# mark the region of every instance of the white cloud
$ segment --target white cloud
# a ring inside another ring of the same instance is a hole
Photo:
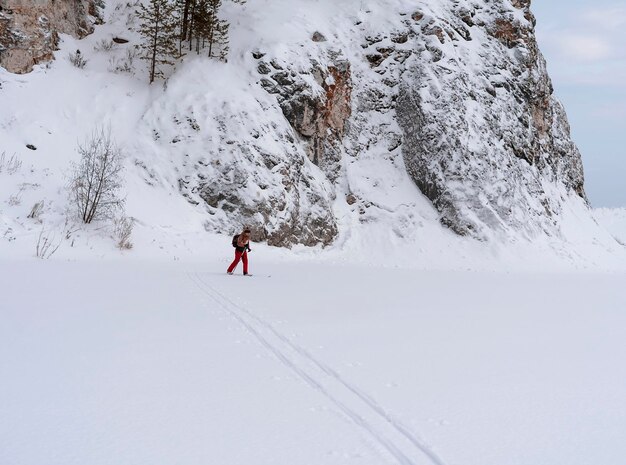
[[[541,49],[547,58],[550,71],[556,83],[603,87],[607,86],[626,88],[626,14],[626,7],[614,1],[599,4],[592,0],[587,0],[593,7],[580,8],[573,5],[569,10],[564,4],[560,9],[558,4],[544,7],[545,21],[539,21],[537,33]],[[584,1],[580,0],[579,5]]]
[[[626,7],[620,6],[608,6],[604,7],[589,9],[579,15],[579,22],[588,24],[590,26],[602,28],[604,31],[621,32],[626,25]]]
[[[626,62],[619,60],[593,61],[584,61],[580,60],[575,62],[561,55],[556,58],[552,58],[548,57],[548,68],[551,76],[555,84],[570,85],[575,85],[587,87],[626,89]]]
[[[606,103],[599,107],[595,108],[591,111],[590,116],[594,118],[598,118],[602,120],[614,120],[618,119],[622,120],[626,118],[626,106],[623,101],[618,101],[611,104],[606,104]]]
[[[588,177],[587,187],[591,197],[601,204],[612,205],[623,200],[626,191],[620,188],[619,199],[616,191],[621,174],[608,166],[616,166],[611,158],[623,151],[622,135],[626,133],[626,8],[624,0],[547,0],[543,2],[533,2],[533,8],[538,17],[537,34],[540,47],[546,58],[557,96],[563,99],[567,109],[575,139],[582,149],[586,171],[592,175]]]
[[[559,34],[555,39],[561,52],[567,57],[575,60],[588,61],[600,61],[609,59],[615,54],[610,39],[606,37],[568,32]]]

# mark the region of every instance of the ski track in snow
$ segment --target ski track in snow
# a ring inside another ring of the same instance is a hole
[[[378,443],[402,465],[419,465],[427,463],[437,465],[446,465],[444,461],[420,438],[413,433],[372,398],[357,387],[344,379],[337,372],[314,357],[307,350],[293,342],[277,330],[269,323],[227,297],[201,278],[200,273],[188,273],[189,278],[203,294],[212,299],[223,310],[236,320],[285,366],[296,374],[308,385],[322,394],[335,405],[352,421],[362,429]]]

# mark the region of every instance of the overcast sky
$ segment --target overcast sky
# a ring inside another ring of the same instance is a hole
[[[594,207],[626,207],[626,147],[624,143],[626,136],[626,1],[618,0],[533,0],[532,8],[537,18],[537,35],[541,49],[546,57],[557,97],[564,103],[572,128],[573,138],[582,152],[585,169],[587,193]]]

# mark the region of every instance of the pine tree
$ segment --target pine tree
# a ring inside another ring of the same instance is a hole
[[[222,0],[206,0],[209,14],[206,29],[206,37],[209,48],[208,53],[209,57],[216,57],[224,61],[226,61],[229,49],[229,41],[228,37],[229,23],[225,20],[220,20],[218,14],[222,4]]]
[[[194,23],[196,44],[195,48],[197,53],[199,54],[200,48],[204,48],[209,34],[211,19],[207,0],[197,0],[197,3],[195,11]]]
[[[182,42],[187,41],[189,50],[194,50],[198,53],[208,46],[208,56],[226,60],[229,49],[228,33],[229,25],[227,21],[219,19],[219,12],[222,5],[222,0],[175,0],[177,13],[180,20],[180,48],[182,56]],[[238,4],[244,4],[247,0],[228,0]]]
[[[179,37],[179,53],[181,57],[183,54],[182,48],[184,42],[188,40],[190,32],[191,21],[191,17],[194,6],[196,0],[174,0],[175,4],[176,14],[179,19],[180,36]]]
[[[178,56],[177,41],[179,36],[177,32],[178,20],[176,13],[176,5],[168,0],[148,0],[147,5],[139,4],[137,15],[141,22],[139,31],[143,39],[141,46],[141,58],[149,61],[149,78],[151,83],[158,77],[164,76],[159,65],[174,65],[173,58]]]
[[[197,0],[191,0],[187,28],[186,27],[187,34],[185,40],[189,41],[189,48],[190,52],[193,48],[192,45],[196,27],[197,12],[196,14],[197,6]]]
[[[221,0],[193,0],[190,4],[189,24],[185,29],[187,33],[186,40],[189,40],[189,50],[195,50],[199,54],[201,50],[208,46],[209,57],[216,57],[225,60],[228,52],[228,32],[229,26],[227,21],[219,19],[218,15],[221,4]],[[184,0],[180,0],[179,10],[184,8]]]
[[[181,31],[180,38],[181,42],[186,40],[188,32],[189,22],[191,7],[192,3],[195,3],[195,0],[177,0],[177,7],[181,20]]]

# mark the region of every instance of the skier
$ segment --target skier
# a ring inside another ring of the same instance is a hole
[[[243,273],[245,276],[249,276],[248,269],[248,260],[247,253],[251,251],[250,244],[250,239],[251,233],[249,229],[245,229],[242,233],[234,236],[232,240],[232,244],[235,249],[235,258],[226,272],[231,275],[241,259],[243,262]]]

